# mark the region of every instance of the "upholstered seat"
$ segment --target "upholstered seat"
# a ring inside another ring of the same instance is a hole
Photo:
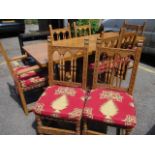
[[[23,90],[25,91],[32,90],[32,89],[41,87],[45,85],[46,83],[46,79],[45,77],[41,77],[36,71],[32,70],[33,71],[29,71],[25,73],[18,75],[17,76]],[[16,74],[20,71],[25,70],[23,69],[27,69],[31,66],[17,66],[19,67],[15,67],[14,70],[15,74]]]
[[[18,75],[19,80],[23,80],[27,79],[31,77],[33,77],[37,75],[37,72],[32,70],[32,71],[27,72],[20,75]],[[13,69],[16,74],[20,71],[25,70],[23,69],[27,69],[31,66],[19,66],[17,67],[16,67]]]
[[[97,88],[93,90],[91,90],[91,91],[88,99],[85,106],[83,116],[84,114],[84,118],[90,119],[112,124],[131,128],[135,126],[136,124],[136,112],[135,110],[133,97],[126,92],[122,91],[116,91],[108,89],[101,89]]]
[[[45,77],[35,76],[36,77],[32,77],[24,80],[20,80],[21,85],[24,91],[27,91],[32,89],[37,88],[44,86],[45,86],[46,82],[46,78]]]
[[[84,42],[84,47],[80,47],[58,46],[53,46],[49,41],[48,46],[48,57],[49,85],[33,107],[33,111],[35,114],[37,125],[37,132],[40,134],[60,134],[58,135],[67,134],[81,134],[81,124],[82,114],[85,102],[87,78],[88,50],[88,43]],[[83,58],[82,64],[77,69],[77,63],[78,53],[81,53],[81,58]],[[53,58],[56,54],[59,57],[59,61],[53,63]],[[80,81],[77,77],[78,73],[79,74],[78,70],[81,70],[81,75],[82,79]],[[57,64],[58,72],[55,72],[55,64]],[[74,128],[69,128],[72,126]]]
[[[100,61],[99,63],[98,72],[101,73],[105,72],[108,64],[108,61]],[[91,63],[89,66],[90,71],[91,70],[95,70],[94,69],[95,65],[94,67],[95,63]],[[111,63],[110,68],[113,68],[113,64],[112,65]]]
[[[98,72],[101,73],[105,72],[107,69],[118,68],[121,61],[124,61],[126,65],[131,61],[129,57],[126,58],[122,59],[120,59],[118,58],[110,62],[111,61],[106,60],[100,61],[99,64],[98,68]],[[96,63],[92,63],[89,65],[89,69],[91,70],[94,70],[95,64]]]
[[[18,55],[14,57],[10,58],[8,56],[6,51],[3,47],[1,43],[0,44],[0,52],[3,56],[6,61],[8,68],[12,76],[15,83],[16,92],[19,96],[20,97],[22,106],[24,111],[27,116],[28,112],[32,111],[31,105],[27,106],[27,103],[25,97],[25,93],[23,92],[31,90],[35,88],[39,88],[42,89],[44,85],[45,87],[47,84],[46,75],[43,70],[39,65],[28,66],[23,64],[22,61],[25,60],[27,61],[28,60],[28,56],[26,54],[24,55]]]
[[[86,92],[81,88],[73,88],[55,85],[51,86],[49,86],[45,91],[37,102],[34,107],[34,112],[42,116],[47,116],[70,120],[80,120],[82,116],[82,112],[84,105],[85,100],[85,96]]]

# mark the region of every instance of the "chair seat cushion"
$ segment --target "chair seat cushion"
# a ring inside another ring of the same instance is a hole
[[[98,72],[100,73],[105,72],[108,66],[108,62],[106,61],[100,61],[99,63]],[[94,71],[95,63],[91,63],[89,67],[92,71],[93,69]],[[111,69],[113,66],[113,64],[111,64],[110,67]]]
[[[84,107],[85,97],[86,92],[83,89],[79,88],[73,88],[55,85],[48,87],[42,95],[37,102],[34,107],[34,112],[37,114],[44,116],[53,117],[70,120],[74,120],[76,121],[81,119],[82,115],[82,111]]]
[[[116,91],[108,89],[100,89],[99,88],[92,90],[90,93],[90,95],[86,103],[84,110],[84,118],[86,118],[99,121],[106,123],[110,123],[110,124],[128,127],[134,127],[136,124],[136,113],[133,101],[133,97],[126,92],[122,91]]]
[[[18,76],[19,80],[23,80],[27,79],[31,77],[33,77],[37,75],[37,72],[35,71],[30,71],[26,73],[24,73]],[[15,73],[16,73],[25,69],[27,69],[31,66],[19,66],[14,68]]]
[[[98,72],[101,73],[108,71],[106,70],[109,69],[107,70],[114,68],[118,68],[120,63],[120,62],[125,61],[126,66],[130,61],[130,59],[131,58],[127,57],[122,59],[121,58],[117,58],[114,60],[112,61],[114,62],[110,62],[109,60],[100,61],[99,63]],[[95,64],[96,63],[91,63],[89,66],[89,69],[93,70],[92,69],[94,70]]]
[[[45,85],[46,83],[46,78],[45,77],[35,76],[36,77],[32,77],[28,79],[22,80],[20,80],[21,85],[24,91],[33,90],[31,89],[38,88]]]

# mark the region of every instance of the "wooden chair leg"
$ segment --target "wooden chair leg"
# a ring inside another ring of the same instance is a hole
[[[19,94],[21,101],[23,109],[26,115],[28,115],[28,111],[26,102],[24,94],[22,90],[19,90]]]
[[[87,131],[87,121],[85,119],[83,122],[83,129],[82,134],[85,135],[86,135]]]
[[[76,123],[76,134],[79,135],[80,135],[81,131],[80,125],[81,127],[80,122],[80,121]]]
[[[129,135],[131,133],[132,129],[125,129],[121,128],[120,130],[120,134],[123,135]]]
[[[35,116],[35,117],[37,125],[37,134],[41,134],[40,130],[39,132],[39,127],[43,126],[42,125],[42,122],[40,116],[36,115]]]
[[[132,129],[125,129],[125,135],[129,135],[131,133]]]
[[[120,135],[125,135],[125,129],[121,128],[120,129]]]
[[[119,135],[121,134],[121,130],[118,126],[116,129],[116,134]]]

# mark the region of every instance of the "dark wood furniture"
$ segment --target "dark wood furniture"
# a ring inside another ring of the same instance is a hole
[[[85,100],[86,81],[87,77],[88,50],[88,45],[85,44],[85,47],[78,47],[56,46],[52,46],[50,42],[48,45],[48,57],[49,83],[49,87],[47,88],[34,107],[34,111],[36,116],[37,128],[37,132],[40,134],[80,134],[82,113],[83,108]],[[83,64],[80,69],[82,70],[82,80],[78,83],[76,77],[77,73],[77,62],[78,54],[80,54],[83,59]],[[55,78],[55,70],[54,72],[55,65],[59,65],[59,79]],[[70,130],[64,128],[68,123],[74,124],[74,129]],[[59,57],[59,61],[55,62],[55,56]],[[70,59],[66,61],[65,56],[70,57]],[[69,69],[66,70],[67,66],[66,66],[69,61]],[[51,125],[43,123],[49,121]],[[55,123],[62,127],[54,126]],[[69,73],[70,77],[68,80],[68,74]]]

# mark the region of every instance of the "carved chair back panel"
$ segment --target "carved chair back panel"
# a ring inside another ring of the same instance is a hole
[[[68,27],[56,29],[52,29],[52,27],[53,26],[49,25],[50,32],[50,36],[52,40],[58,40],[71,38],[71,34],[70,25],[68,22]]]
[[[128,24],[126,20],[125,20],[122,27],[125,28],[127,29],[125,30],[128,30],[136,32],[136,34],[142,35],[146,24],[146,22],[143,23],[143,25],[136,25]]]
[[[91,26],[89,22],[89,25],[87,25],[77,26],[75,22],[74,23],[73,22],[74,26],[75,37],[82,36],[91,35]]]
[[[118,47],[126,49],[129,48],[133,48],[135,45],[136,40],[136,36],[137,36],[135,32],[125,32],[125,29],[123,28],[120,33]]]
[[[88,52],[87,47],[68,47],[56,46],[52,46],[49,42],[49,83],[50,85],[54,84],[58,84],[66,86],[81,87],[85,89],[86,88],[87,70],[88,56]],[[58,60],[56,61],[52,61],[55,60],[54,57]],[[77,56],[80,55],[80,58]]]
[[[98,38],[97,43],[101,43],[102,45],[102,47],[106,47],[117,48],[118,46],[119,40],[119,36],[110,37],[108,38],[104,38],[104,33],[101,34],[101,39],[99,39]]]
[[[93,88],[102,87],[106,88],[110,88],[120,90],[124,90],[132,94],[134,86],[136,74],[137,73],[138,65],[141,53],[141,49],[139,48],[136,50],[127,49],[111,48],[103,48],[100,46],[97,47],[95,62],[95,66],[93,80]],[[131,56],[132,58],[133,56],[133,67],[129,72],[128,70],[128,75],[126,80],[122,80],[124,79],[125,71],[126,71],[125,67],[129,64]],[[98,70],[102,70],[103,75],[99,74],[100,71]],[[103,63],[102,66],[102,68],[99,67],[100,64],[98,63]],[[98,77],[101,76],[103,77]],[[102,82],[101,80],[102,78]]]

